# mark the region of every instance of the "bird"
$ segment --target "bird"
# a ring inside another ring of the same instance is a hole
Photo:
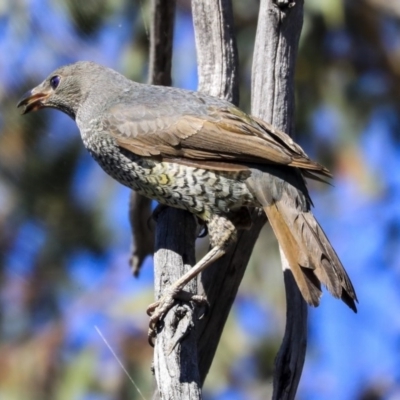
[[[177,88],[144,84],[132,81],[110,68],[88,61],[81,61],[55,69],[44,81],[24,95],[17,105],[24,114],[44,108],[52,108],[62,111],[76,121],[84,146],[105,172],[120,183],[161,204],[187,210],[205,224],[209,232],[210,250],[193,268],[165,290],[162,297],[147,309],[150,319],[150,336],[182,293],[185,285],[216,260],[224,255],[229,247],[236,241],[238,230],[251,227],[251,210],[255,208],[263,209],[288,263],[297,285],[306,303],[313,306],[319,305],[322,292],[321,285],[325,286],[332,295],[341,300],[355,312],[358,300],[352,282],[327,237],[312,213],[312,204],[305,178],[325,181],[332,176],[326,168],[309,158],[300,146],[286,134],[265,121],[247,114],[228,101],[199,92]]]

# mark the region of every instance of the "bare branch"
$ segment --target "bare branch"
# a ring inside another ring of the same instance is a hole
[[[150,32],[150,43],[149,84],[171,86],[171,70],[174,18],[175,8],[175,0],[171,0],[167,2],[160,0],[152,0],[152,16]],[[129,218],[132,230],[132,254],[129,262],[134,275],[138,276],[143,262],[147,255],[153,254],[154,248],[154,233],[148,228],[148,222],[151,216],[151,200],[140,195],[132,190],[130,197],[129,214]]]
[[[261,0],[254,53],[252,76],[252,113],[291,135],[294,130],[294,75],[298,44],[303,21],[303,1],[290,2],[285,0]],[[284,278],[287,304],[286,327],[283,342],[275,362],[274,385],[273,399],[294,399],[300,378],[304,362],[307,339],[307,307],[299,291],[291,273],[286,259],[281,250],[282,267],[284,271]]]
[[[180,305],[176,305],[168,312],[163,321],[163,325],[157,336],[154,355],[154,368],[158,389],[162,399],[201,399],[201,387],[198,366],[196,338],[194,321],[197,321],[197,307],[192,308],[188,301]],[[194,244],[195,240],[196,225],[195,218],[189,213],[177,209],[167,208],[157,217],[156,252],[154,257],[155,273],[155,289],[156,297],[159,298],[164,290],[177,280],[195,264]],[[192,293],[197,293],[197,280],[192,280],[184,289]]]
[[[153,254],[154,250],[154,233],[150,228],[149,223],[152,214],[151,207],[151,200],[140,195],[136,191],[131,191],[130,195],[129,210],[129,218],[132,234],[132,253],[129,262],[132,272],[135,277],[139,275],[141,267],[146,257]]]
[[[238,65],[238,56],[235,36],[233,30],[233,14],[231,0],[192,0],[192,10],[195,33],[199,81],[198,90],[230,101],[238,106],[239,100]]]
[[[173,44],[173,34],[175,10],[175,0],[170,0],[166,1],[160,0],[152,0],[152,18],[150,32],[150,50],[149,73],[149,84],[170,86],[172,82],[171,75],[172,56]]]
[[[203,286],[210,304],[210,310],[203,319],[199,322],[197,330],[198,334],[199,366],[201,381],[204,382],[212,362],[225,324],[231,307],[235,298],[259,233],[266,220],[265,214],[260,210],[255,210],[252,215],[253,223],[251,230],[239,232],[237,244],[234,248],[230,249],[226,255],[202,273],[202,279]]]
[[[177,305],[165,316],[163,329],[159,333],[155,344],[154,359],[154,370],[158,389],[152,398],[195,399],[201,399],[201,388],[198,367],[196,337],[194,330],[195,326],[193,322],[197,320],[196,313],[188,304]],[[160,298],[164,289],[175,281],[195,264],[195,243],[196,223],[194,217],[190,214],[181,210],[166,208],[158,214],[157,221],[154,263],[155,275],[155,298]],[[171,69],[173,34],[175,7],[175,1],[152,0],[152,12],[150,48],[149,84],[171,85]],[[154,236],[147,224],[151,214],[151,201],[132,191],[129,212],[133,235],[134,249],[131,261],[134,272],[137,276],[145,256],[153,252],[154,245]],[[187,284],[186,290],[197,294],[197,280]]]
[[[192,9],[195,31],[199,81],[199,90],[231,101],[237,105],[239,100],[238,69],[238,57],[235,37],[233,30],[233,17],[231,0],[192,0]],[[204,289],[210,304],[209,313],[198,323],[199,371],[203,383],[210,367],[232,304],[235,298],[255,242],[266,219],[263,215],[257,220],[251,230],[240,232],[237,245],[233,248],[221,259],[216,262],[202,274],[202,281]]]

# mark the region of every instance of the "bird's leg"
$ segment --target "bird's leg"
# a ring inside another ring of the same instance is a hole
[[[204,296],[194,295],[183,291],[184,286],[215,261],[225,254],[226,250],[236,239],[237,229],[231,220],[227,217],[218,215],[214,215],[207,224],[210,237],[211,250],[189,271],[176,281],[164,292],[162,297],[157,302],[153,303],[147,308],[147,312],[150,317],[149,331],[148,334],[150,344],[152,344],[152,340],[156,335],[156,329],[158,322],[162,320],[168,311],[174,304],[176,299],[183,298],[186,300],[196,301],[201,303],[207,300]]]
[[[197,303],[204,303],[208,301],[205,296],[192,294],[183,290],[184,286],[212,263],[225,254],[225,249],[218,247],[213,247],[194,267],[164,291],[163,296],[157,301],[149,305],[147,309],[147,313],[150,317],[148,336],[150,345],[153,345],[153,339],[156,337],[157,325],[164,317],[169,310],[174,306],[176,300],[193,301]]]

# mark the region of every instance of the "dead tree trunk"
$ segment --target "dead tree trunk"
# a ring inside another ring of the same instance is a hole
[[[202,386],[212,362],[225,323],[258,235],[266,220],[264,213],[254,211],[252,230],[241,232],[236,247],[203,273],[202,284],[210,303],[210,309],[205,318],[197,321],[197,311],[186,304],[175,306],[165,318],[163,329],[158,333],[155,350],[154,367],[159,392],[154,397],[177,399],[200,399]],[[288,0],[261,0],[260,10],[254,55],[252,89],[252,113],[274,124],[279,128],[291,134],[293,130],[294,92],[293,81],[295,60],[302,21],[303,0],[291,4]],[[232,7],[230,0],[192,0],[192,7],[198,58],[199,90],[227,99],[238,104],[238,60],[233,25]],[[158,299],[164,290],[194,263],[195,222],[191,214],[178,210],[167,209],[158,217],[156,235],[155,272],[155,294]],[[303,366],[306,343],[306,331],[307,309],[291,277],[285,269],[286,260],[282,259],[287,300],[287,325],[284,340],[277,358],[274,379],[274,399],[294,399]],[[174,1],[153,0],[151,47],[151,59],[152,83],[170,84],[170,68]],[[152,239],[144,230],[135,233],[136,247],[132,264],[137,270],[147,252]],[[141,202],[133,195],[130,209],[131,221],[136,218],[143,222],[143,207],[141,215],[136,206]],[[197,282],[191,282],[187,290],[197,293]],[[147,247],[139,248],[142,241]]]
[[[294,75],[298,44],[303,20],[303,0],[292,2],[285,0],[261,0],[253,61],[252,78],[252,114],[259,117],[292,136],[294,132]],[[287,308],[285,336],[275,362],[273,400],[287,400],[294,399],[303,368],[307,342],[307,306],[299,291],[282,250],[280,249],[286,294]]]
[[[198,368],[198,356],[195,329],[195,321],[197,321],[197,310],[192,308],[189,304],[175,305],[163,320],[163,327],[158,334],[154,351],[154,373],[156,378],[158,390],[154,393],[154,398],[177,399],[191,399],[195,400],[201,398],[201,384]],[[158,215],[156,232],[154,261],[155,275],[155,298],[160,298],[164,290],[192,267],[195,263],[195,253],[196,223],[194,217],[188,212],[176,209],[167,208]],[[171,85],[171,67],[175,1],[152,0],[152,14],[150,44],[150,56],[149,83],[163,85]],[[130,215],[134,236],[134,251],[131,261],[135,275],[139,272],[142,263],[153,241],[153,234],[147,229],[143,229],[150,214],[150,201],[133,192],[131,196],[130,209]],[[193,293],[197,293],[197,281],[194,280],[187,285],[186,290]]]

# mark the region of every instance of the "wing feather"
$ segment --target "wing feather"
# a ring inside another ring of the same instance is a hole
[[[119,104],[112,107],[103,117],[103,124],[114,138],[119,146],[138,155],[146,157],[159,157],[163,159],[183,159],[201,166],[203,161],[204,168],[210,168],[210,165],[216,166],[218,162],[226,164],[233,163],[236,167],[242,164],[275,164],[296,167],[315,174],[330,177],[329,171],[319,164],[309,159],[302,149],[285,133],[276,129],[271,125],[257,118],[249,116],[235,107],[223,108],[212,106],[207,107],[206,111],[198,115],[173,113],[169,115],[157,113],[157,108],[140,105]]]

